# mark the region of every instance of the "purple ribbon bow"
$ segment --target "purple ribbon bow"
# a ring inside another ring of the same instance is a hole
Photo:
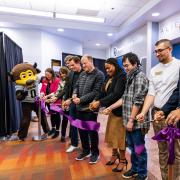
[[[159,132],[153,137],[152,138],[153,140],[157,140],[159,142],[167,141],[168,142],[169,156],[168,160],[168,164],[173,164],[175,157],[174,153],[174,149],[175,139],[180,139],[180,129],[175,127],[172,125],[169,126],[163,129]]]

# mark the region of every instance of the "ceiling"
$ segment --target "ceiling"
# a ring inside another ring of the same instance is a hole
[[[99,49],[104,49],[108,47],[113,43],[139,27],[145,24],[147,21],[158,22],[177,12],[180,12],[180,4],[179,0],[110,0],[92,0],[88,1],[84,0],[0,0],[0,6],[24,9],[57,13],[69,14],[74,15],[82,15],[96,17],[105,19],[105,23],[97,23],[77,21],[43,17],[32,16],[9,13],[0,12],[0,27],[26,28],[31,29],[38,29],[78,41],[82,43],[84,48]],[[154,12],[159,12],[161,16],[153,17],[150,15]],[[58,32],[56,28],[63,28],[65,32]],[[107,36],[107,33],[114,33],[111,37]],[[102,44],[97,47],[96,43]]]

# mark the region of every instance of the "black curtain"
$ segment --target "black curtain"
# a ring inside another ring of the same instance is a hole
[[[103,59],[93,58],[94,66],[96,67],[104,73],[105,73],[105,69],[104,66],[105,60]],[[62,53],[62,65],[64,66],[65,65],[64,60],[67,55],[71,55],[80,57],[81,59],[82,56],[74,54],[66,53]]]
[[[22,113],[21,106],[20,102],[16,100],[14,83],[12,83],[8,77],[8,72],[10,72],[15,65],[23,62],[22,51],[22,49],[6,35],[4,33],[0,33],[0,85],[0,96],[1,100],[0,113],[0,136],[5,136],[11,134],[15,132],[19,129],[19,122],[22,117]]]

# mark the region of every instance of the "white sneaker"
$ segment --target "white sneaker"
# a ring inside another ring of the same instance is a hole
[[[79,147],[72,146],[72,145],[65,151],[68,153],[75,151],[74,150],[78,148]]]

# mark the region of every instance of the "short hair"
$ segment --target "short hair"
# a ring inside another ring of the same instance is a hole
[[[119,65],[117,59],[118,58],[108,58],[105,62],[105,63],[113,65],[115,68],[115,74],[118,74],[123,72],[123,71]]]
[[[64,66],[60,67],[59,72],[60,73],[62,73],[68,75],[69,73],[69,69],[67,67]]]
[[[71,55],[67,55],[64,60],[64,61],[66,64],[68,60],[69,62],[71,58],[72,60],[73,56]]]
[[[93,63],[93,57],[89,55],[83,55],[81,59],[82,60],[84,58],[86,58]]]
[[[68,61],[74,61],[76,63],[80,63],[81,61],[79,57],[78,56],[74,56]]]
[[[135,53],[129,52],[131,53],[128,53],[124,55],[123,54],[122,62],[125,62],[127,58],[129,61],[132,65],[133,65],[137,64],[137,66],[141,66],[140,61],[138,57]]]
[[[173,48],[171,41],[168,39],[162,39],[158,41],[155,43],[155,46],[157,46],[162,43],[166,44],[168,47]]]

